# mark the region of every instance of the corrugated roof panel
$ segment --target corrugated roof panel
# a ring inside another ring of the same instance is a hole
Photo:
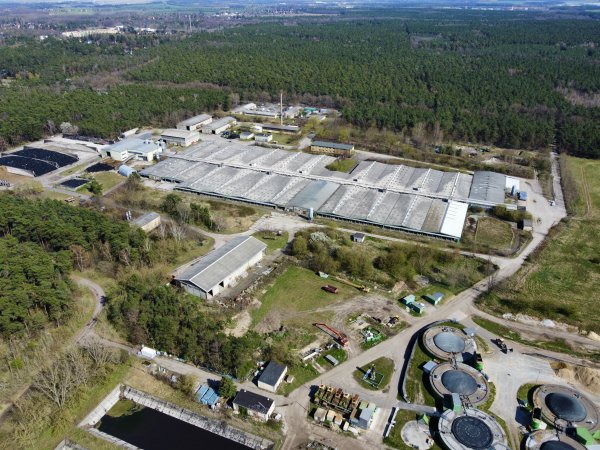
[[[224,245],[208,254],[176,276],[176,280],[186,281],[190,282],[207,292],[237,271],[260,252],[266,249],[267,245],[252,236],[239,236],[232,239]]]

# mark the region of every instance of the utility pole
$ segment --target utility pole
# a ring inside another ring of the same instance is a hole
[[[283,92],[284,91],[280,90],[280,125],[283,125]]]

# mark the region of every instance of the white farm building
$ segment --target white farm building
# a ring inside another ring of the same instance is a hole
[[[176,127],[180,129],[191,131],[195,131],[201,129],[205,125],[211,123],[213,119],[210,115],[206,114],[201,114],[178,123]]]
[[[200,133],[197,131],[190,131],[183,129],[167,129],[162,132],[161,136],[161,140],[167,143],[178,145],[183,147],[187,147],[199,141],[200,139]]]
[[[263,258],[267,245],[252,236],[241,236],[234,238],[221,247],[213,251],[173,276],[176,283],[190,293],[205,299],[210,299],[226,288],[235,284],[237,280],[245,275],[247,270],[256,264]]]

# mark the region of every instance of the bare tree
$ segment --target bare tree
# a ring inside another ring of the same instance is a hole
[[[97,341],[92,340],[83,348],[87,354],[91,359],[95,368],[101,368],[114,361],[114,353],[109,349]]]
[[[178,243],[183,239],[185,235],[185,231],[183,227],[173,222],[173,223],[170,224],[170,231],[171,235],[176,242]]]
[[[54,363],[42,370],[32,386],[61,409],[64,407],[70,395],[79,385],[87,383],[89,379],[89,368],[82,354],[77,350],[71,350],[61,357]]]

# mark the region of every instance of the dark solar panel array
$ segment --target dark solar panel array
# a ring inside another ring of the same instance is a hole
[[[76,189],[88,183],[90,181],[88,180],[74,178],[65,181],[60,184],[62,186],[71,189]]]
[[[35,177],[37,177],[53,171],[57,169],[57,167],[45,161],[25,157],[9,155],[9,156],[0,157],[0,166],[6,166],[26,170],[32,172]]]
[[[101,172],[113,170],[115,168],[114,167],[108,164],[104,163],[96,163],[86,169],[86,172],[91,173]]]
[[[53,165],[57,168],[63,167],[74,163],[79,160],[76,156],[53,151],[44,149],[30,148],[26,148],[15,152],[11,154],[34,159],[45,161]]]

